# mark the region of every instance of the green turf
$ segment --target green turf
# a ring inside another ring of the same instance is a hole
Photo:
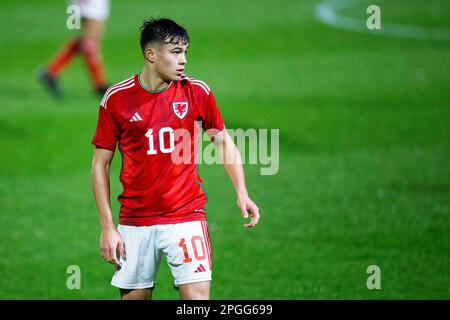
[[[260,176],[258,166],[245,165],[248,188],[251,196],[261,209],[262,219],[257,229],[243,229],[232,186],[220,165],[199,167],[209,195],[207,208],[213,251],[214,266],[212,299],[450,299],[450,236],[449,207],[450,173],[449,160],[450,42],[391,38],[334,29],[319,22],[314,15],[315,1],[206,1],[114,1],[103,48],[107,74],[112,83],[120,81],[143,68],[138,43],[138,30],[143,18],[155,15],[171,16],[189,29],[191,40],[187,73],[208,83],[214,91],[228,128],[280,128],[280,172],[274,176]],[[117,299],[117,291],[109,284],[113,269],[99,255],[99,224],[91,192],[89,176],[93,149],[90,143],[95,127],[100,98],[93,96],[82,61],[78,58],[61,77],[66,96],[64,102],[54,102],[36,82],[35,68],[46,63],[62,43],[74,33],[65,29],[65,6],[61,1],[46,1],[46,6],[30,1],[4,1],[0,2],[0,17],[5,27],[0,29],[0,212],[0,299]],[[443,1],[405,2],[397,1],[380,1],[383,21],[448,29],[448,5]],[[154,295],[158,299],[177,299],[167,265],[163,261]],[[68,290],[66,268],[77,264],[82,271],[81,290]],[[368,290],[366,268],[373,264],[381,267],[381,290]],[[114,212],[118,211],[117,195],[121,189],[117,177],[121,161],[117,153],[112,170]],[[366,18],[364,4],[344,9],[347,16]]]

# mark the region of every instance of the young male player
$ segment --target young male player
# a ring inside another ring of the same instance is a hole
[[[259,209],[248,196],[239,152],[227,132],[210,88],[204,82],[184,76],[189,37],[185,29],[170,19],[149,19],[141,27],[140,43],[144,57],[144,67],[141,73],[110,87],[101,102],[97,127],[92,143],[96,146],[92,166],[92,183],[102,231],[100,242],[101,254],[109,262],[115,265],[116,270],[111,283],[120,289],[123,299],[150,299],[161,259],[165,255],[182,299],[209,299],[209,293],[212,267],[211,250],[204,209],[206,198],[201,179],[198,175],[194,153],[186,164],[172,161],[172,154],[181,139],[175,139],[175,132],[184,129],[194,138],[196,121],[201,121],[204,130],[216,129],[210,136],[223,158],[236,159],[230,163],[223,162],[224,167],[232,182],[237,194],[237,203],[244,218],[252,218],[244,227],[254,227],[259,221]],[[120,177],[124,190],[119,197],[121,204],[119,224],[116,230],[111,212],[110,197],[109,169],[117,144],[122,156],[122,167]],[[197,140],[182,141],[193,147]]]

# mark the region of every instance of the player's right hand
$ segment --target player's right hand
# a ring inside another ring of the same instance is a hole
[[[120,270],[121,266],[119,259],[120,255],[125,261],[126,259],[125,246],[119,232],[115,229],[110,229],[112,230],[102,231],[100,239],[100,247],[101,255],[104,259],[110,263],[114,264],[116,270]]]
[[[260,217],[259,209],[253,201],[245,194],[246,195],[239,196],[237,202],[237,204],[240,209],[242,213],[242,218],[246,219],[250,216],[251,220],[250,222],[243,225],[243,226],[247,228],[256,226],[259,221]]]

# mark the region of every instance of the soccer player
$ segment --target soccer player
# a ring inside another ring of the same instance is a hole
[[[44,70],[40,70],[39,77],[40,81],[53,96],[59,98],[63,95],[58,81],[58,77],[61,73],[69,64],[77,54],[81,54],[85,61],[91,80],[94,91],[102,96],[106,91],[107,87],[101,55],[101,42],[103,34],[104,24],[109,15],[109,0],[73,0],[71,4],[79,6],[81,15],[81,31],[79,35],[67,42],[64,46],[49,63]]]
[[[212,92],[208,85],[202,81],[184,76],[189,38],[187,31],[171,19],[160,18],[145,21],[141,28],[140,43],[144,59],[144,66],[141,72],[109,88],[104,96],[100,106],[97,128],[92,142],[95,146],[91,175],[94,196],[99,215],[102,233],[100,240],[101,255],[109,262],[115,265],[115,272],[111,284],[119,288],[123,299],[150,299],[161,259],[165,255],[181,299],[209,299],[212,266],[211,249],[204,207],[206,199],[202,181],[198,174],[194,153],[187,157],[188,161],[178,162],[173,160],[176,147],[183,143],[194,149],[197,141],[196,126],[200,121],[221,155],[225,170],[233,183],[237,196],[237,204],[244,218],[250,218],[244,227],[254,227],[259,221],[259,209],[248,196],[239,152],[226,130]],[[121,204],[119,223],[116,230],[111,212],[110,199],[110,166],[117,144],[122,157],[121,180],[123,191],[119,197]],[[190,133],[178,137],[179,132]],[[235,161],[223,161],[225,159],[235,159]]]

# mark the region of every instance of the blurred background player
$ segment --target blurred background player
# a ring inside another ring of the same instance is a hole
[[[105,93],[107,88],[101,54],[101,42],[103,34],[105,22],[109,15],[110,7],[109,0],[72,0],[71,3],[80,7],[81,15],[81,29],[79,34],[74,38],[68,41],[63,47],[48,64],[44,70],[41,70],[39,76],[40,80],[52,95],[56,97],[61,97],[62,93],[58,81],[58,76],[69,64],[77,54],[81,54],[85,61],[92,83],[95,92],[102,96]]]

